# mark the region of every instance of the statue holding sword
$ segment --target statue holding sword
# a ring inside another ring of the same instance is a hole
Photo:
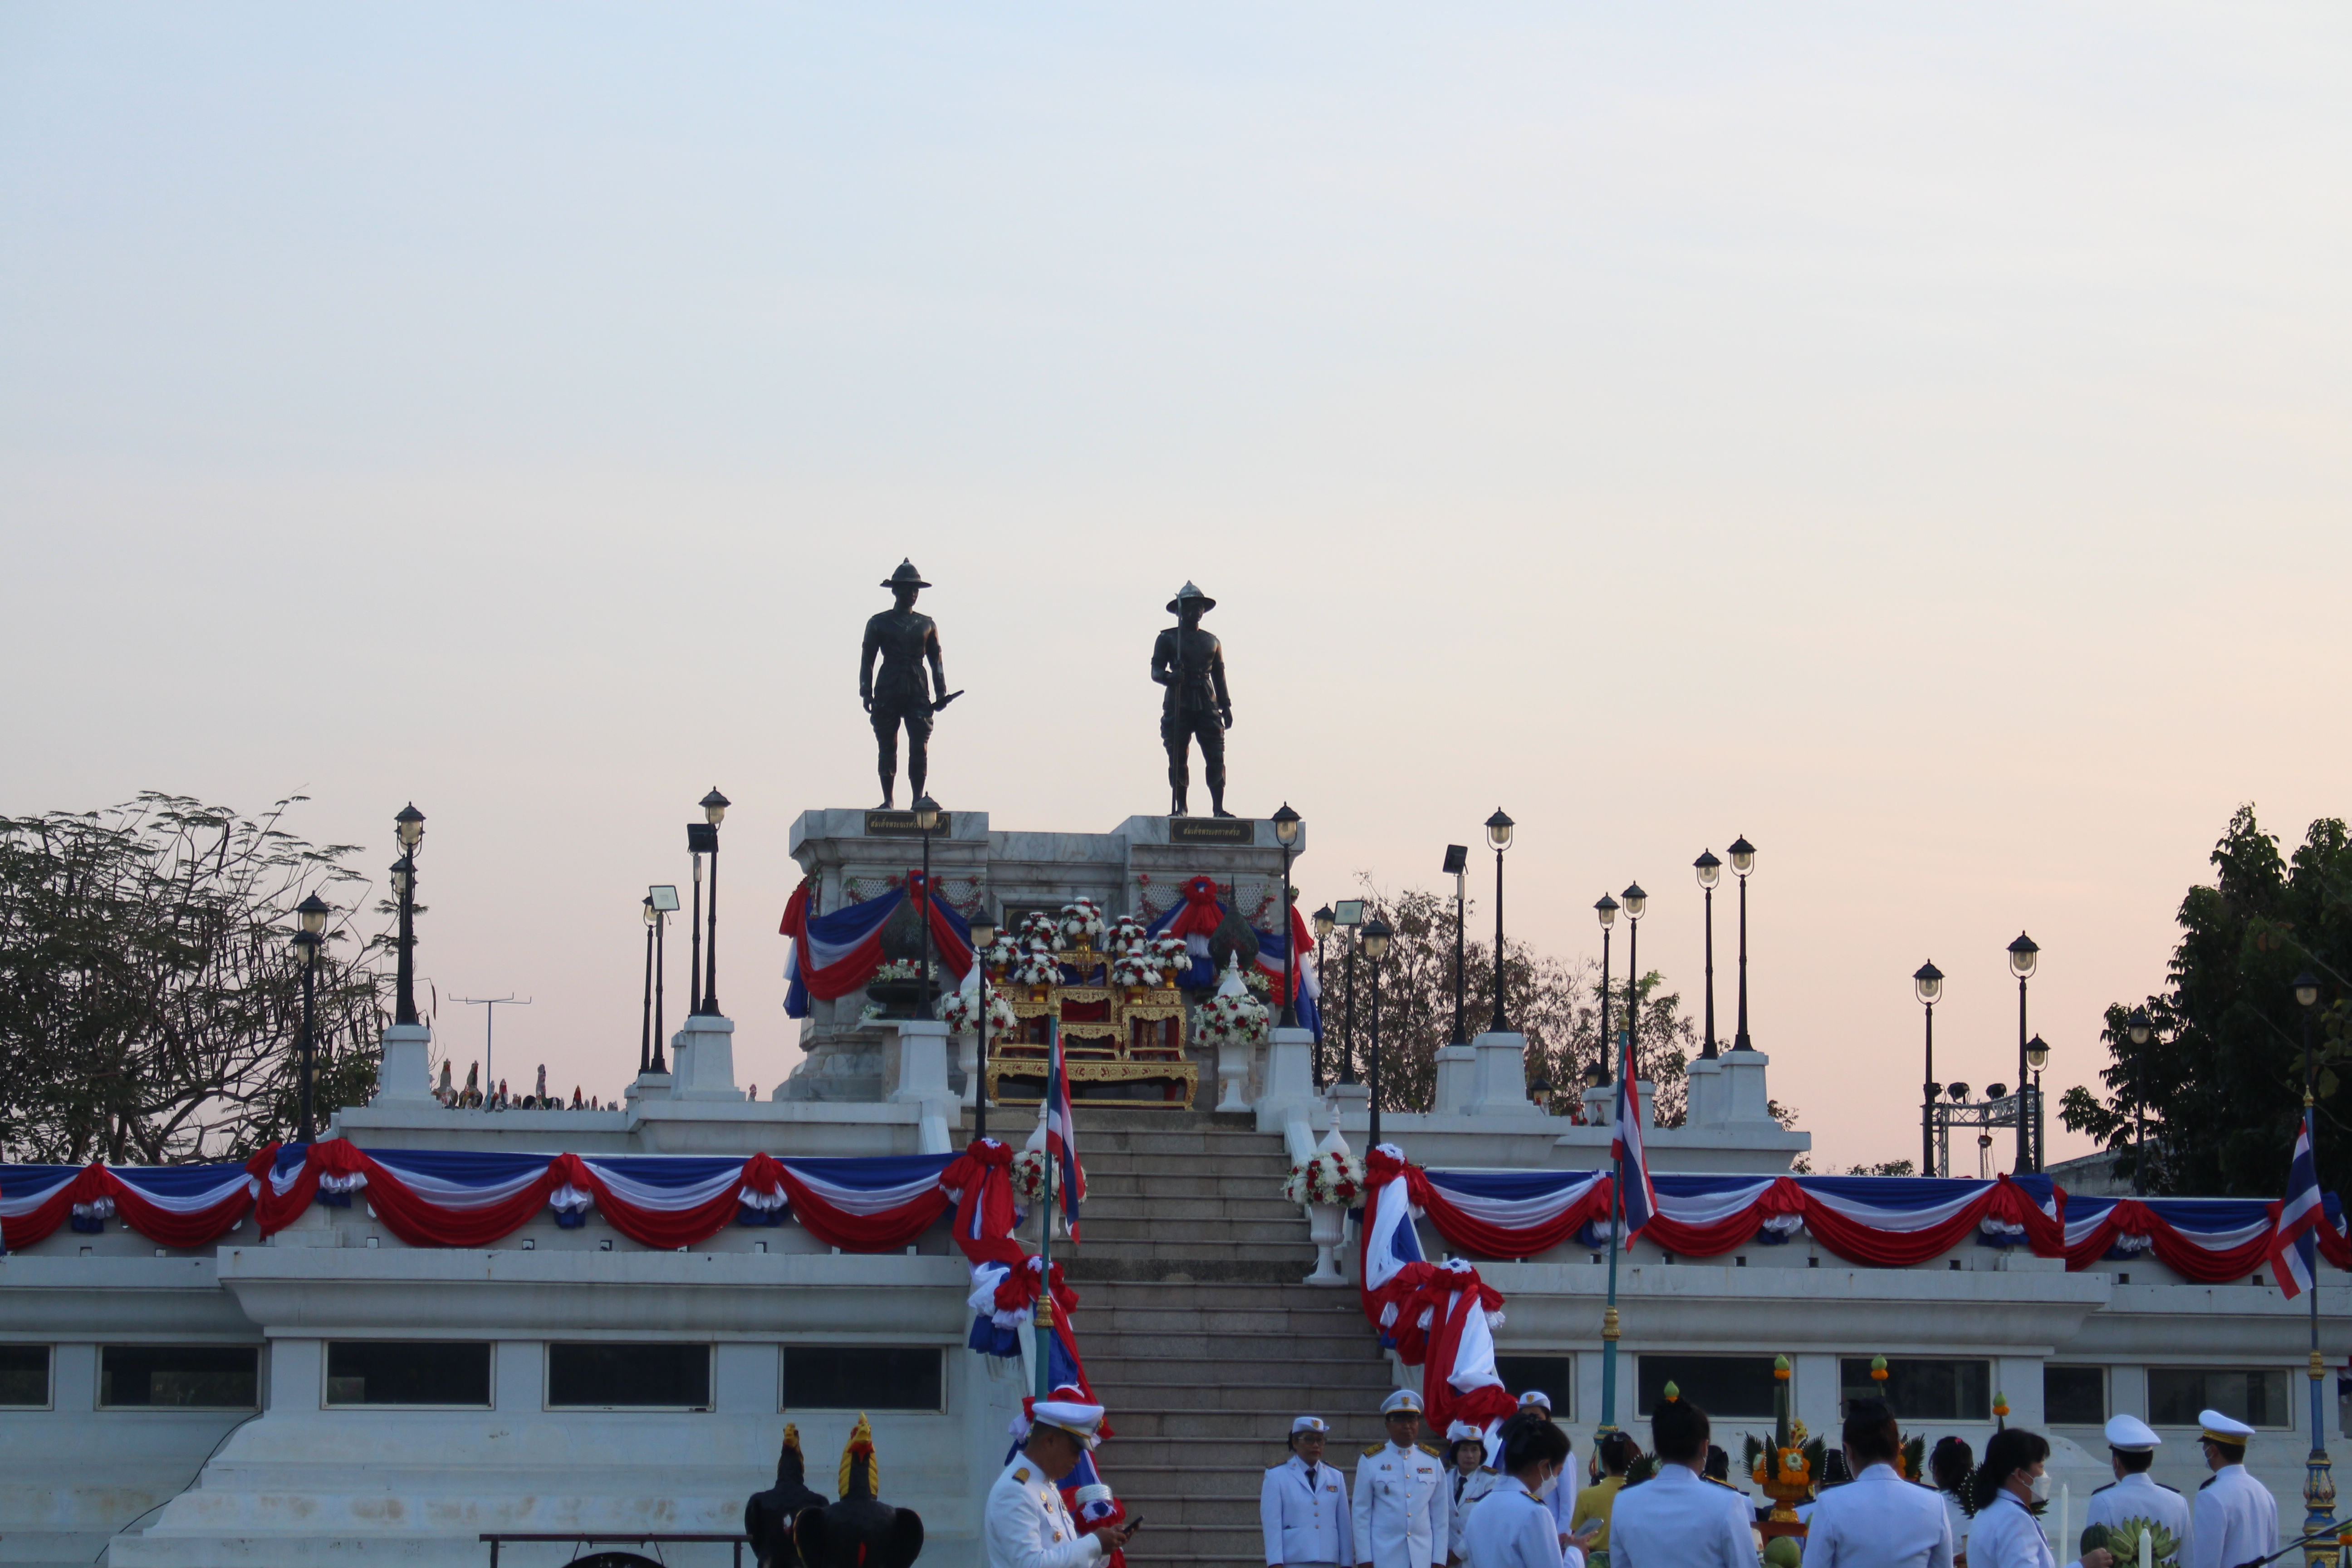
[[[908,559],[880,585],[893,591],[894,608],[872,616],[865,630],[859,676],[860,697],[870,716],[877,743],[877,768],[883,792],[882,807],[887,810],[894,804],[898,730],[903,723],[908,740],[909,784],[916,799],[925,795],[928,743],[934,714],[963,693],[947,690],[935,622],[913,608],[919,591],[930,586]],[[874,668],[877,653],[882,664],[877,677]]]

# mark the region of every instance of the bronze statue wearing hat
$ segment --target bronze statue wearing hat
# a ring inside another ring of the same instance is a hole
[[[1160,734],[1168,753],[1172,816],[1188,816],[1189,750],[1194,737],[1200,743],[1214,816],[1229,816],[1223,801],[1225,783],[1224,731],[1233,725],[1232,706],[1219,638],[1200,627],[1200,617],[1216,603],[1188,581],[1166,607],[1179,617],[1180,625],[1159,632],[1151,658],[1152,679],[1165,688]]]
[[[908,559],[880,585],[893,591],[894,608],[872,616],[865,630],[859,677],[860,698],[870,714],[877,743],[877,766],[885,809],[894,805],[898,729],[903,723],[908,740],[908,774],[913,795],[919,800],[925,794],[928,742],[935,712],[962,693],[947,691],[935,622],[913,609],[919,591],[930,586]],[[874,668],[877,652],[882,663],[877,679]],[[925,663],[929,666],[929,686],[925,683]]]

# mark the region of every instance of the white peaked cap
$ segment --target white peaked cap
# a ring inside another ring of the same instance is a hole
[[[1103,1405],[1059,1400],[1045,1400],[1033,1403],[1031,1412],[1034,1424],[1055,1427],[1077,1438],[1089,1450],[1098,1444],[1097,1430],[1106,1414]]]
[[[1526,1408],[1530,1406],[1538,1407],[1548,1412],[1553,1408],[1552,1404],[1548,1394],[1538,1390],[1528,1390],[1519,1396],[1520,1408]]]
[[[2210,1408],[2200,1412],[2199,1422],[2203,1436],[2232,1445],[2246,1445],[2255,1435],[2255,1429],[2244,1423]]]
[[[1076,1488],[1074,1495],[1078,1505],[1082,1507],[1088,1503],[1110,1500],[1114,1494],[1110,1486],[1100,1483],[1094,1483]]]
[[[1449,1426],[1446,1436],[1449,1443],[1458,1443],[1465,1441],[1484,1441],[1486,1435],[1482,1427],[1465,1422],[1456,1421]]]
[[[1403,1411],[1419,1415],[1423,1408],[1422,1401],[1417,1394],[1411,1390],[1400,1388],[1391,1394],[1381,1405],[1381,1413],[1385,1415]]]
[[[1294,1436],[1301,1432],[1326,1433],[1328,1429],[1328,1424],[1322,1418],[1313,1415],[1301,1415],[1295,1418],[1291,1430]]]
[[[2151,1452],[2161,1445],[2162,1439],[2144,1420],[2131,1415],[2118,1415],[2109,1419],[2105,1426],[2105,1438],[2109,1448],[2122,1452]]]

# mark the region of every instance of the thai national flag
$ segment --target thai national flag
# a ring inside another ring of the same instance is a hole
[[[1056,1163],[1055,1176],[1066,1227],[1073,1242],[1079,1242],[1079,1205],[1084,1196],[1084,1177],[1075,1149],[1073,1113],[1061,1035],[1057,1026],[1053,1031],[1049,1079],[1040,1112],[1045,1124],[1047,1158]]]
[[[2273,1236],[2273,1255],[2283,1293],[2291,1299],[2312,1286],[2315,1275],[2317,1226],[2324,1222],[2324,1201],[2316,1178],[2311,1134],[2311,1114],[2308,1107],[2295,1144],[2285,1196]]]
[[[1642,1110],[1631,1030],[1620,1033],[1622,1048],[1612,1151],[1625,1185],[1621,1204],[1626,1237],[1639,1233],[1657,1212],[1657,1198],[1647,1171],[1642,1135]]]

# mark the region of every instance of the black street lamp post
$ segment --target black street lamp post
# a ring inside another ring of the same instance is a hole
[[[930,918],[932,889],[929,858],[930,837],[939,819],[939,806],[928,794],[921,794],[913,804],[913,815],[922,840],[921,900],[919,910],[921,936],[919,1016],[927,1019],[932,1017],[931,947]]]
[[[997,935],[995,917],[989,911],[987,893],[982,889],[980,905],[969,924],[976,969],[979,1012],[977,1026],[976,1078],[973,1087],[973,1138],[985,1138],[988,1070],[991,1045],[988,961],[986,955],[994,945]]]
[[[1731,867],[1739,885],[1739,942],[1737,1023],[1733,1050],[1750,1050],[1754,1048],[1748,1031],[1748,913],[1746,888],[1755,862],[1756,849],[1743,836],[1736,838],[1728,847]]]
[[[2150,1017],[2143,1005],[2133,1010],[2126,1022],[2126,1034],[2134,1048],[2133,1079],[2134,1082],[2135,1153],[2134,1193],[2138,1195],[2146,1193],[2146,1172],[2145,1100],[2147,1091],[2147,1068],[2145,1052],[2153,1032]]]
[[[1515,824],[1499,807],[1485,824],[1488,844],[1495,850],[1496,869],[1494,1007],[1490,1028],[1496,1034],[1508,1033],[1505,1006],[1505,956],[1503,856],[1512,842]]]
[[[1922,1157],[1918,1171],[1924,1176],[1937,1174],[1933,1151],[1932,1114],[1940,1089],[1933,1065],[1933,1008],[1940,997],[1945,975],[1929,961],[1914,973],[1915,993],[1925,1009],[1925,1047],[1924,1093],[1922,1121]]]
[[[1356,956],[1360,944],[1359,934],[1365,919],[1363,900],[1342,900],[1339,906],[1336,922],[1347,930],[1348,951],[1345,970],[1345,990],[1343,1041],[1339,1082],[1344,1086],[1352,1086],[1358,1083],[1354,1046]]]
[[[1285,801],[1272,819],[1276,836],[1283,852],[1282,871],[1282,938],[1285,947],[1284,1000],[1277,1026],[1291,1030],[1299,1026],[1296,1000],[1299,976],[1294,919],[1294,897],[1290,877],[1290,863],[1300,829],[1301,818]]]
[[[395,1024],[414,1026],[419,1022],[414,994],[415,905],[414,893],[415,860],[424,835],[425,816],[411,802],[395,817],[396,837],[403,853],[391,869],[399,910],[398,955],[396,972]]]
[[[1712,892],[1720,881],[1722,862],[1708,850],[1703,850],[1702,856],[1693,862],[1698,883],[1704,890],[1705,924],[1704,953],[1705,966],[1705,997],[1702,1059],[1716,1059],[1719,1054],[1716,1031],[1712,947]]]
[[[1465,1018],[1465,962],[1466,870],[1467,847],[1450,844],[1446,848],[1443,872],[1454,878],[1456,893],[1456,937],[1454,1029],[1450,1044],[1459,1046],[1467,1044]]]
[[[1380,1140],[1380,1019],[1381,961],[1389,948],[1393,931],[1376,915],[1360,927],[1360,939],[1370,964],[1370,1042],[1368,1061],[1369,1112],[1368,1148],[1379,1147]]]
[[[704,978],[702,982],[699,1012],[716,1016],[721,1010],[716,993],[716,931],[719,891],[719,828],[730,803],[715,785],[698,804],[705,813],[709,860],[709,893]]]
[[[651,1070],[654,1037],[655,963],[656,929],[660,921],[650,891],[643,902],[643,917],[646,931],[644,991],[641,1016],[641,1042],[639,1073],[641,1077]]]
[[[1597,1058],[1592,1068],[1587,1068],[1587,1082],[1594,1087],[1606,1086],[1611,1080],[1609,1060],[1611,1045],[1610,1033],[1610,949],[1611,936],[1620,907],[1615,899],[1605,893],[1594,906],[1603,936],[1602,970],[1599,989],[1600,1011],[1596,1045]],[[1589,1076],[1596,1068],[1600,1075],[1596,1079]]]
[[[2037,1033],[2028,1043],[2027,1060],[2033,1075],[2032,1087],[2031,1108],[2033,1131],[2033,1168],[2037,1173],[2046,1166],[2046,1127],[2042,1112],[2042,1076],[2050,1056],[2050,1048]]]
[[[1318,986],[1326,976],[1325,942],[1336,924],[1336,916],[1328,903],[1318,908],[1312,918],[1316,940]],[[1319,1093],[1327,1082],[1324,1052],[1324,1026],[1320,1012],[1314,1039],[1314,1086]]]
[[[2019,984],[2018,1060],[2019,1064],[2018,1089],[2020,1102],[2017,1124],[2016,1169],[2021,1174],[2034,1170],[2029,1128],[2023,1099],[2027,1086],[2026,1075],[2028,1071],[2027,985],[2038,964],[2038,946],[2023,931],[2007,947],[2009,966]]]
[[[299,1142],[306,1145],[315,1141],[314,1092],[315,1068],[315,978],[320,950],[323,944],[325,925],[331,908],[313,892],[296,907],[300,927],[291,938],[302,968],[302,1010],[299,1048]]]
[[[675,885],[660,885],[650,888],[646,906],[646,918],[652,929],[653,947],[650,1072],[659,1075],[668,1074],[665,1050],[666,932],[667,915],[679,908]]]
[[[1646,895],[1635,881],[1620,895],[1629,924],[1628,991],[1627,1006],[1621,1026],[1621,1035],[1638,1051],[1639,1007],[1641,1004],[1640,977],[1638,967],[1638,922],[1645,911]]]

